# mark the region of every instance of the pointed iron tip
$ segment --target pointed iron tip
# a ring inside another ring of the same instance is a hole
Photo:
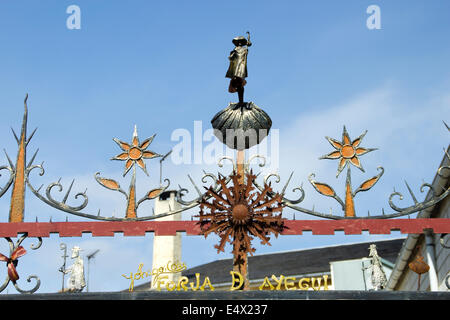
[[[33,131],[29,137],[26,141],[26,145],[28,145],[28,144],[31,140],[38,128],[36,127]]]
[[[134,128],[133,137],[137,137],[138,136],[137,131],[137,126],[135,123]]]
[[[5,149],[3,149],[9,163],[12,169],[16,169],[15,168],[12,162]]]
[[[16,141],[19,146],[20,142],[13,128],[11,126],[11,130]]]
[[[39,147],[35,152],[30,161],[29,162],[27,167],[30,167],[34,161],[37,154],[39,150]]]

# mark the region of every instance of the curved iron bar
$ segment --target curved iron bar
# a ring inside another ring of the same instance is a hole
[[[393,203],[393,198],[397,196],[401,201],[403,198],[403,194],[394,190],[394,191],[390,196],[388,201],[391,208],[397,212],[386,214],[384,212],[380,215],[362,216],[348,217],[331,214],[328,214],[316,211],[313,206],[311,210],[297,206],[295,205],[304,200],[305,193],[302,187],[293,188],[292,192],[297,190],[302,193],[300,198],[296,200],[290,200],[284,197],[284,192],[292,176],[292,172],[283,190],[283,201],[287,207],[297,211],[321,218],[338,220],[345,219],[385,219],[411,215],[413,213],[421,211],[435,205],[450,194],[450,187],[446,189],[440,186],[444,191],[442,194],[438,195],[435,189],[430,184],[426,183],[421,185],[420,190],[423,194],[424,188],[428,188],[431,192],[431,198],[422,202],[418,202],[407,183],[406,184],[408,190],[415,204],[408,207],[400,208]],[[264,183],[268,183],[270,178],[276,177],[276,183],[280,183],[280,176],[276,173],[270,173],[264,178]],[[437,174],[442,177],[446,177],[443,172],[447,169],[450,173],[450,166],[443,166],[438,169]],[[261,191],[263,190],[262,186],[258,184],[255,179],[253,184]],[[380,167],[382,171],[381,174],[385,171]],[[273,192],[268,195],[273,196]],[[448,158],[447,151],[446,154]]]
[[[267,161],[266,159],[267,158],[263,156],[258,154],[254,154],[256,155],[252,155],[245,164],[245,171],[248,172],[250,165],[251,161],[258,158],[263,159],[263,162],[258,164],[260,168],[265,166]]]
[[[136,204],[136,210],[137,210],[140,204],[145,201],[150,200],[151,200],[157,197],[166,190],[167,190],[170,185],[170,180],[166,178],[166,179],[163,180],[165,181],[167,185],[159,188],[154,189],[149,192],[147,192],[145,196],[139,200]],[[153,192],[155,191],[159,192],[156,194],[158,195],[152,196],[149,195]]]
[[[438,196],[437,197],[435,191],[430,185],[425,183],[421,187],[421,192],[423,192],[423,188],[426,187],[431,188],[433,196],[430,200],[426,201],[420,203],[418,202],[411,206],[404,208],[400,208],[396,206],[392,203],[392,198],[397,195],[402,201],[403,196],[400,192],[395,192],[390,195],[389,202],[390,206],[397,212],[389,214],[385,214],[372,216],[362,216],[348,217],[321,213],[316,211],[303,208],[286,204],[289,207],[293,209],[304,213],[323,218],[339,220],[340,219],[383,219],[394,218],[404,216],[408,216],[413,213],[418,212],[435,205],[450,194],[450,187],[445,192]]]
[[[76,200],[81,195],[84,199],[83,203],[80,205],[75,207],[67,205],[64,200],[61,202],[54,199],[51,194],[51,190],[55,187],[58,187],[60,193],[61,191],[62,193],[63,188],[60,182],[60,180],[57,181],[59,182],[54,182],[48,185],[46,192],[47,199],[51,202],[57,207],[61,207],[64,211],[69,210],[75,211],[79,211],[83,209],[87,206],[88,202],[88,198],[86,194],[86,191],[82,193],[78,193],[74,196]],[[68,191],[66,194],[67,196],[70,192],[71,187],[69,187]]]
[[[198,197],[192,200],[188,201],[181,198],[189,192],[189,190],[180,186],[178,187],[180,188],[177,192],[177,202],[183,205],[193,207],[198,206],[203,199],[208,199],[212,196],[206,194],[208,192],[202,193],[196,185],[192,178],[188,175],[191,182],[198,193]],[[212,173],[206,173],[205,171],[201,181],[206,184],[206,179],[208,178],[212,180],[212,184],[211,186],[214,192],[220,191],[221,187],[218,181],[219,179]],[[225,181],[225,185],[232,179],[228,176]],[[219,178],[224,176],[219,173]],[[204,187],[206,190],[210,188]],[[218,161],[221,161],[225,158],[223,158]],[[226,158],[230,160],[232,159]]]
[[[0,198],[4,195],[12,184],[13,181],[15,176],[15,172],[14,171],[11,167],[7,166],[1,166],[0,169],[0,171],[5,169],[9,171],[10,172],[10,176],[8,181],[3,188],[0,188]],[[0,175],[1,177],[1,173]]]
[[[193,205],[189,205],[183,208],[177,210],[155,215],[132,218],[127,218],[109,217],[81,212],[79,212],[87,206],[88,198],[85,192],[76,194],[75,198],[81,196],[84,198],[84,202],[80,206],[76,207],[67,205],[65,203],[70,192],[71,186],[69,189],[62,202],[55,200],[50,193],[52,188],[58,186],[60,192],[62,190],[62,186],[59,181],[51,184],[47,187],[46,194],[47,198],[39,192],[42,186],[37,189],[30,183],[29,175],[32,170],[37,168],[41,169],[39,175],[43,176],[45,172],[42,164],[40,165],[31,165],[26,169],[25,178],[25,182],[33,194],[43,202],[58,210],[81,217],[89,219],[105,221],[144,221],[157,219],[179,213],[195,207],[197,204]]]
[[[281,193],[283,202],[287,205],[291,205],[291,206],[299,203],[303,201],[305,197],[305,191],[303,190],[303,186],[293,188],[292,191],[293,192],[299,191],[301,194],[299,198],[294,200],[286,198],[284,195],[287,188],[293,175],[293,172],[292,172],[283,188]],[[276,177],[276,179],[275,183],[279,183],[281,181],[280,177],[277,173],[271,172],[273,173],[270,173],[265,176],[263,181],[265,185],[270,183],[269,181],[272,177]],[[263,186],[259,185],[255,179],[253,182],[253,184],[256,188],[262,192],[265,188]],[[271,197],[275,196],[275,192],[270,192],[267,194]]]
[[[222,163],[224,160],[228,160],[232,163],[233,167],[233,171],[235,172],[239,171],[237,169],[237,164],[235,160],[231,157],[227,156],[223,156],[218,160],[217,165],[221,168],[223,167],[223,163]]]
[[[36,283],[34,287],[29,290],[24,290],[20,288],[17,282],[12,282],[17,291],[22,294],[31,294],[35,292],[39,289],[41,282],[38,276],[34,275],[29,275],[26,282],[31,282],[31,279],[35,279]],[[16,245],[9,236],[4,238],[9,242],[10,256],[12,255],[13,251],[17,249],[29,234],[25,233],[16,241]],[[9,285],[10,280],[8,273],[4,282],[0,287],[0,293]],[[38,245],[32,244],[30,247],[32,250],[36,250],[40,248],[42,244],[42,238],[38,236]]]

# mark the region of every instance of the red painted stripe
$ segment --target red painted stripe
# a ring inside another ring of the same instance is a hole
[[[27,232],[29,237],[48,237],[52,234],[57,234],[61,237],[81,237],[83,233],[91,233],[93,237],[112,236],[116,233],[121,233],[125,236],[143,236],[148,232],[153,232],[157,235],[174,235],[178,232],[183,232],[189,235],[200,235],[200,228],[195,221],[146,221],[110,222],[96,221],[94,222],[32,222],[0,223],[0,237],[15,237],[19,234]],[[404,234],[414,233],[416,234],[423,233],[425,229],[430,229],[436,234],[450,233],[450,218],[432,218],[428,219],[360,219],[338,220],[287,220],[285,224],[287,228],[282,235],[300,235],[306,231],[311,231],[313,235],[333,235],[337,231],[343,231],[346,235],[361,234],[365,230],[372,234],[389,234],[393,231],[399,231]]]

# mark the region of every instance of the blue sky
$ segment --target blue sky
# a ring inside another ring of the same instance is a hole
[[[149,149],[163,154],[178,144],[170,138],[175,129],[184,129],[194,133],[194,121],[202,121],[203,130],[209,129],[211,117],[238,98],[227,92],[228,80],[224,77],[228,66],[227,56],[233,48],[231,39],[250,30],[253,44],[249,49],[246,97],[268,112],[279,135],[279,164],[276,168],[284,182],[291,171],[295,171],[292,187],[303,183],[307,197],[302,205],[327,211],[336,204],[317,195],[306,178],[314,172],[318,181],[330,183],[342,196],[345,173],[336,179],[337,162],[317,159],[332,150],[324,136],[340,139],[345,124],[352,139],[369,130],[361,146],[380,149],[361,157],[365,174],[352,167],[352,181],[357,184],[377,173],[376,166],[384,166],[385,174],[371,192],[357,194],[356,209],[363,214],[379,212],[383,206],[389,213],[387,201],[393,187],[404,192],[403,180],[407,180],[421,198],[419,188],[423,181],[431,182],[443,157],[443,148],[448,145],[448,133],[441,121],[450,122],[450,44],[447,40],[450,29],[450,3],[446,1],[263,1],[79,1],[1,1],[0,6],[0,109],[0,145],[14,158],[17,148],[9,127],[19,133],[25,94],[29,94],[29,130],[39,127],[28,149],[29,157],[39,147],[36,163],[45,162],[46,175],[32,175],[35,185],[48,184],[61,177],[66,186],[75,178],[78,192],[88,187],[89,212],[123,212],[124,203],[116,194],[101,188],[92,178],[97,171],[126,185],[130,176],[122,177],[123,163],[108,160],[121,152],[111,138],[129,141],[136,124],[141,140],[158,133]],[[38,274],[42,282],[40,292],[55,292],[60,288],[61,242],[82,247],[85,254],[99,248],[100,252],[91,263],[91,291],[115,291],[127,288],[129,282],[120,275],[136,270],[139,262],[151,267],[153,235],[143,237],[94,238],[86,234],[81,238],[45,238],[42,248],[21,258],[19,270],[25,290],[27,274]],[[307,248],[347,242],[368,241],[401,236],[345,236],[338,234],[334,236],[283,237],[273,240],[270,248],[255,243],[258,253]],[[190,267],[217,259],[230,257],[230,247],[225,254],[217,255],[213,247],[217,239],[183,236],[183,261]],[[197,164],[175,165],[169,158],[163,170],[173,186],[189,187],[188,172],[201,185],[201,169],[217,172],[218,166]],[[27,191],[25,220],[64,221],[67,215],[43,204]],[[159,161],[151,160],[147,162],[150,178],[138,171],[138,192],[159,185]],[[70,30],[66,27],[67,7],[74,4],[81,8],[81,30]],[[381,30],[368,30],[366,8],[374,3],[381,8]],[[10,192],[0,199],[1,221],[7,221]],[[6,253],[8,244],[4,241],[1,252]],[[286,217],[292,217],[292,210],[285,210]],[[195,210],[182,216],[188,220]],[[4,155],[0,163],[6,165],[7,161]],[[80,220],[69,215],[70,222]],[[11,285],[8,293],[16,292]],[[26,240],[25,247],[34,241]],[[149,203],[144,210],[152,210]]]

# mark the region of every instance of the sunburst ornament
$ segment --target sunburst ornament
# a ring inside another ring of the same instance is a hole
[[[359,146],[367,131],[363,132],[359,137],[352,141],[349,136],[345,126],[343,128],[342,141],[340,142],[334,139],[327,136],[326,138],[328,141],[336,150],[331,152],[330,153],[319,158],[320,159],[326,159],[339,160],[337,175],[336,174],[337,178],[347,164],[351,164],[358,168],[362,171],[365,172],[358,157],[372,151],[377,150],[377,148],[363,148]]]
[[[122,176],[125,176],[136,163],[146,174],[148,176],[144,159],[151,159],[157,157],[161,157],[163,156],[152,151],[148,151],[146,150],[152,142],[156,134],[146,139],[140,144],[139,141],[136,124],[135,125],[131,144],[121,141],[116,138],[113,139],[124,152],[112,158],[111,160],[117,160],[126,161],[125,166],[125,170]]]
[[[251,244],[253,237],[258,237],[262,244],[270,245],[270,234],[272,233],[277,237],[285,227],[284,220],[281,215],[284,206],[282,202],[282,197],[279,193],[274,194],[270,185],[265,185],[263,191],[254,191],[253,182],[256,176],[251,173],[246,174],[246,181],[241,183],[241,175],[234,173],[230,176],[233,185],[229,187],[226,182],[226,178],[222,177],[217,180],[221,186],[221,190],[217,192],[211,187],[207,190],[206,195],[211,197],[207,200],[203,199],[200,206],[199,222],[202,234],[206,237],[213,232],[221,238],[219,245],[214,245],[218,253],[224,250],[226,242],[231,242],[233,246],[234,264],[234,269],[238,271],[246,278],[247,260],[247,253],[253,254],[255,251]],[[209,212],[204,212],[205,208],[209,209]]]
[[[377,150],[377,148],[363,148],[359,146],[363,138],[367,132],[367,130],[352,142],[344,125],[341,143],[338,141],[329,137],[325,137],[336,150],[324,156],[320,157],[320,159],[330,159],[335,160],[339,159],[338,171],[336,177],[338,177],[340,173],[349,162],[364,172],[365,172],[358,157],[372,151]],[[313,178],[316,175],[311,173],[308,179],[315,189],[321,194],[335,199],[341,205],[346,217],[355,217],[354,197],[358,192],[370,190],[378,181],[383,174],[384,170],[382,167],[377,167],[381,172],[377,175],[365,181],[357,188],[355,192],[352,191],[350,165],[348,165],[345,191],[345,197],[343,201],[336,193],[332,187],[325,183],[315,181]]]
[[[147,149],[153,140],[156,134],[140,143],[137,132],[137,128],[135,125],[131,144],[129,144],[115,138],[113,139],[119,146],[124,151],[110,160],[117,160],[126,161],[125,166],[124,176],[133,168],[131,180],[128,193],[123,190],[118,182],[112,179],[100,177],[98,172],[96,173],[95,178],[98,183],[104,187],[124,194],[127,200],[126,219],[133,219],[137,218],[137,209],[140,203],[144,201],[154,199],[167,189],[168,185],[164,187],[157,188],[149,191],[143,198],[136,202],[136,164],[144,171],[147,176],[149,175],[147,171],[144,159],[150,159],[163,156]]]

